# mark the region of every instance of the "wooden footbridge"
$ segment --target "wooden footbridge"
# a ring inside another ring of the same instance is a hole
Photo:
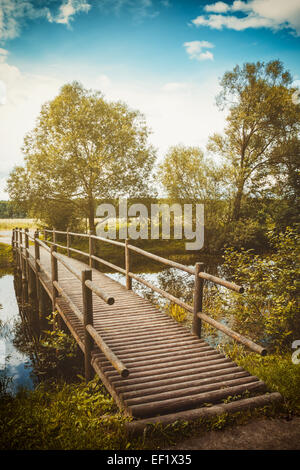
[[[206,343],[201,337],[201,322],[205,321],[259,354],[267,354],[265,349],[206,315],[202,310],[203,282],[207,280],[242,294],[244,288],[204,272],[203,263],[196,263],[194,269],[145,251],[130,244],[86,234],[78,234],[68,231],[44,230],[42,241],[36,231],[32,237],[28,231],[15,228],[12,235],[12,244],[17,269],[22,278],[22,293],[25,303],[30,298],[36,302],[40,322],[45,314],[45,295],[50,298],[53,311],[57,311],[84,353],[86,381],[90,380],[95,371],[121,410],[142,422],[171,422],[177,419],[202,416],[206,409],[211,413],[215,409],[220,412],[256,406],[263,406],[280,399],[279,393],[267,393],[265,384]],[[135,252],[168,266],[184,271],[194,276],[194,306],[189,305],[131,272],[130,253]],[[191,332],[132,290],[132,278],[193,314],[193,324]],[[99,240],[122,248],[125,252],[125,269],[95,255],[95,243]],[[95,268],[99,262],[123,274],[126,279],[125,287]],[[90,243],[88,253],[71,247],[71,239],[86,237]],[[247,391],[255,396],[248,398],[242,398],[236,402],[224,404],[231,396],[242,396]],[[71,258],[71,252],[86,257],[87,263]],[[57,242],[57,236],[66,238],[66,245]]]

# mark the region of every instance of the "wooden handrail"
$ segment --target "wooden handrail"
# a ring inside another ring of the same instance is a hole
[[[47,243],[53,246],[72,251],[90,258],[90,265],[92,260],[102,263],[126,275],[126,288],[131,290],[131,278],[141,283],[188,311],[194,313],[193,331],[197,336],[201,337],[201,320],[206,322],[258,353],[262,355],[266,354],[266,349],[260,346],[224,325],[211,318],[202,312],[197,311],[199,305],[202,309],[203,284],[197,284],[197,279],[206,280],[222,286],[239,293],[244,293],[244,288],[236,284],[212,275],[200,270],[199,267],[202,263],[197,263],[196,268],[192,268],[154,254],[129,244],[127,239],[124,243],[89,234],[81,234],[68,231],[67,232],[61,231],[44,229],[44,232],[66,234],[68,238],[68,242],[67,246],[61,245],[52,241],[46,240]],[[130,271],[130,262],[129,251],[135,252],[168,266],[179,269],[195,276],[194,307],[187,304],[181,300],[148,282]],[[86,238],[99,240],[119,246],[125,247],[125,269],[96,256],[91,251],[91,245],[89,242],[89,253],[69,247],[69,235],[76,236],[81,236]],[[104,292],[90,280],[86,280],[84,285],[109,304],[113,303],[114,299]],[[57,259],[79,279],[81,279],[81,274],[67,263],[62,256],[52,251],[53,256]],[[18,246],[22,246],[22,230],[20,230],[20,242],[17,236],[16,241]],[[50,251],[46,244],[38,240],[40,244]]]

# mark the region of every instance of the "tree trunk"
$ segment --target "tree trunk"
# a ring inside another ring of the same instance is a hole
[[[238,221],[240,218],[241,204],[243,193],[244,185],[244,181],[242,181],[238,186],[233,205],[232,221]]]
[[[91,234],[96,234],[95,227],[95,202],[93,198],[92,197],[88,199],[88,211],[89,229]]]

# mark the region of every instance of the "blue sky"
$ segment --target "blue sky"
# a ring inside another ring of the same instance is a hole
[[[215,107],[215,97],[219,90],[218,81],[225,71],[230,70],[236,65],[259,60],[266,61],[279,58],[291,72],[297,85],[300,77],[299,55],[300,35],[300,0],[247,0],[243,1],[143,0],[0,0],[0,175],[1,185],[0,198],[8,198],[3,190],[6,177],[15,164],[22,164],[21,148],[24,136],[33,126],[42,104],[56,95],[63,84],[76,79],[88,88],[100,89],[107,99],[124,101],[131,107],[143,112],[152,131],[151,141],[158,151],[158,158],[161,159],[169,147],[176,144],[198,145],[204,149],[209,135],[223,130],[225,115]]]

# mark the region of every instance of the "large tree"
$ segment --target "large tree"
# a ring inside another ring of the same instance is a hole
[[[233,201],[231,215],[231,219],[235,221],[240,219],[243,196],[248,192],[254,193],[272,187],[281,173],[283,168],[287,169],[291,167],[290,151],[298,149],[300,121],[300,106],[292,98],[295,90],[292,86],[292,77],[279,60],[268,62],[246,63],[241,67],[237,66],[230,72],[226,72],[221,81],[222,90],[217,99],[219,107],[229,109],[224,135],[215,134],[210,138],[208,149],[221,156],[227,160],[229,175],[232,181],[232,191]]]
[[[159,179],[168,197],[174,201],[181,202],[191,201],[195,203],[204,203],[205,225],[205,248],[208,250],[216,250],[221,243],[220,235],[220,231],[226,222],[226,215],[228,211],[228,205],[226,200],[227,188],[228,184],[227,171],[224,165],[217,165],[212,159],[205,157],[202,150],[198,147],[179,144],[171,147],[166,154],[162,163],[160,164],[158,173]]]
[[[63,86],[58,95],[51,101],[43,105],[35,128],[25,136],[23,150],[25,161],[24,167],[16,167],[12,172],[8,181],[8,189],[11,199],[28,206],[36,217],[43,219],[46,211],[54,216],[59,210],[66,221],[74,209],[88,218],[90,230],[94,233],[95,227],[94,219],[97,200],[125,196],[137,196],[147,194],[149,177],[155,160],[155,151],[148,143],[149,132],[143,116],[140,112],[129,109],[126,104],[119,102],[107,102],[100,93],[85,89],[77,81]]]

